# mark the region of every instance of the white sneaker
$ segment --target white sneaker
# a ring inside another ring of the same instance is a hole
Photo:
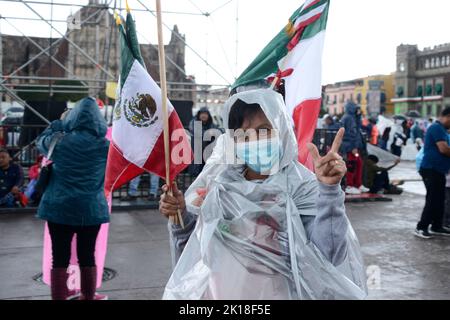
[[[426,239],[430,239],[434,237],[426,230],[422,230],[416,229],[414,235],[420,238]]]
[[[362,185],[361,185],[359,189],[362,193],[366,193],[370,191],[370,189]]]
[[[361,191],[358,189],[354,187],[346,187],[345,192],[346,194],[357,195],[361,194]]]

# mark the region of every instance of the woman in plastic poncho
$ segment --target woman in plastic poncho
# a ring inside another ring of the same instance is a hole
[[[225,128],[238,130],[229,130],[220,137],[212,155],[201,174],[184,195],[174,187],[174,196],[163,195],[160,204],[160,211],[167,216],[175,215],[178,209],[182,210],[185,228],[169,223],[173,255],[176,265],[164,293],[164,299],[360,299],[366,296],[365,272],[357,239],[345,214],[344,195],[339,184],[347,169],[338,152],[344,131],[340,130],[329,154],[322,158],[314,146],[308,145],[314,161],[316,176],[297,161],[297,144],[282,96],[270,89],[260,89],[235,94],[225,104]]]
[[[101,224],[109,222],[109,214],[108,207],[104,192],[104,177],[109,143],[105,137],[107,126],[99,111],[97,104],[93,98],[86,98],[77,103],[75,108],[63,115],[61,120],[53,121],[37,140],[38,149],[46,156],[53,141],[57,141],[51,159],[53,163],[50,179],[42,198],[38,210],[38,217],[47,221],[52,244],[51,293],[54,300],[65,300],[68,295],[67,280],[68,276],[67,271],[71,255],[71,244],[73,236],[77,234],[77,251],[80,273],[81,299],[92,300],[95,295],[97,272],[94,255],[96,240]]]

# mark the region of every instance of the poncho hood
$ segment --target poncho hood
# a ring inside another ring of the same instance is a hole
[[[229,129],[229,125],[228,123],[230,111],[238,99],[248,104],[256,104],[260,105],[267,118],[270,122],[273,128],[277,130],[282,147],[282,155],[279,167],[281,169],[287,166],[299,157],[297,151],[298,150],[297,143],[293,129],[293,123],[286,111],[286,106],[281,95],[273,90],[269,89],[257,89],[238,93],[229,98],[224,107],[223,113],[224,125],[225,129]]]

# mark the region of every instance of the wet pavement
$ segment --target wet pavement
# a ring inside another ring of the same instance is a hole
[[[424,197],[416,193],[409,192],[399,196],[394,196],[392,202],[353,203],[347,205],[347,213],[360,240],[365,261],[370,270],[379,271],[379,277],[372,277],[369,299],[450,299],[450,237],[425,240],[414,237],[413,232],[424,203]],[[106,266],[117,271],[116,277],[104,283],[100,291],[107,294],[110,299],[160,299],[171,270],[170,253],[166,220],[155,210],[120,212],[112,214]],[[43,222],[38,220],[31,214],[1,214],[0,222],[0,299],[49,299],[49,287],[32,279],[41,271],[42,255]],[[392,175],[398,177],[412,170],[400,166]]]
[[[425,195],[426,193],[425,187],[423,183],[420,175],[417,171],[415,162],[411,161],[403,161],[397,166],[388,172],[391,180],[405,180],[405,184],[401,186],[405,191],[419,195]]]

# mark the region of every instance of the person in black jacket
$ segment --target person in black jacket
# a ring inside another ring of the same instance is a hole
[[[189,173],[194,176],[198,176],[203,169],[204,166],[209,155],[204,155],[204,151],[209,145],[215,141],[214,138],[210,139],[205,139],[205,134],[208,130],[219,128],[213,123],[213,119],[207,107],[203,107],[199,109],[196,115],[191,121],[189,125],[189,130],[191,134],[191,146],[194,153],[194,162],[189,168]],[[200,147],[201,145],[201,155],[200,152]]]
[[[10,155],[6,149],[0,149],[0,206],[5,207],[14,207],[17,201],[22,199],[22,195],[21,188],[23,187],[24,181],[24,176],[22,167],[18,164],[12,163]]]

